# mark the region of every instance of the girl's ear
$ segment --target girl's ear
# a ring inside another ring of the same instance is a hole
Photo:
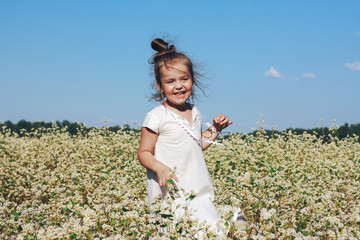
[[[160,93],[161,100],[164,101],[164,93],[162,88],[158,82],[156,82],[156,85]]]
[[[162,90],[160,85],[157,81],[156,84],[156,85],[159,91],[162,93]]]

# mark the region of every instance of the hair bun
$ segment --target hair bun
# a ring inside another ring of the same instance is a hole
[[[168,43],[163,40],[164,39],[157,38],[155,39],[151,42],[151,48],[160,53],[164,52],[168,50]]]
[[[158,52],[154,54],[149,62],[153,64],[164,57],[165,56],[172,53],[176,53],[175,50],[175,46],[171,44],[169,48],[169,44],[162,39],[158,38],[155,38],[151,43],[151,48]]]

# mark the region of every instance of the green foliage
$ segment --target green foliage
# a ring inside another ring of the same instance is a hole
[[[276,137],[280,135],[284,136],[288,133],[290,132],[293,134],[297,135],[301,135],[305,133],[308,133],[314,135],[318,138],[321,138],[323,142],[331,142],[331,136],[333,137],[337,137],[338,141],[355,135],[360,137],[360,123],[348,125],[350,124],[346,123],[342,126],[336,129],[331,129],[327,127],[315,128],[311,129],[295,128],[290,128],[283,130],[285,131],[270,130],[266,129],[256,130],[248,134],[251,135],[256,136],[261,132],[262,135],[267,137],[272,138]],[[225,135],[224,138],[228,138]]]
[[[91,131],[94,127],[89,128],[82,124],[77,122],[73,123],[67,120],[52,122],[46,123],[42,121],[32,122],[24,120],[20,120],[19,122],[14,124],[10,120],[0,124],[0,131],[4,132],[3,126],[11,130],[11,132],[18,134],[20,136],[24,136],[25,132],[29,132],[41,129],[41,130],[53,128],[55,126],[71,134],[72,135],[76,135],[80,133],[80,131],[87,132]],[[115,133],[118,131],[123,131],[128,132],[133,131],[138,132],[141,130],[137,129],[131,128],[129,124],[125,123],[122,127],[118,126],[106,126],[107,130]]]

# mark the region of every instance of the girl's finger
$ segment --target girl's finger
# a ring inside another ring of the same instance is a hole
[[[227,120],[221,123],[220,125],[222,128],[223,129],[227,127],[233,123],[232,121],[228,121],[228,118]]]
[[[224,120],[223,118],[219,124],[219,125],[223,125],[222,126],[227,124],[228,120],[225,116]]]
[[[212,120],[217,123],[221,122],[224,115],[220,114],[215,118]]]
[[[227,122],[225,127],[227,127],[233,123],[234,122],[231,121]]]
[[[180,182],[179,181],[176,175],[172,176],[172,177],[176,182]]]
[[[224,118],[220,124],[224,125],[225,124],[229,121],[228,120],[226,117],[225,120]]]

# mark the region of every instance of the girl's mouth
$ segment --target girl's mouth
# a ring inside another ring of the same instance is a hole
[[[185,95],[186,91],[182,91],[180,92],[174,93],[175,96],[179,98],[183,98]]]

